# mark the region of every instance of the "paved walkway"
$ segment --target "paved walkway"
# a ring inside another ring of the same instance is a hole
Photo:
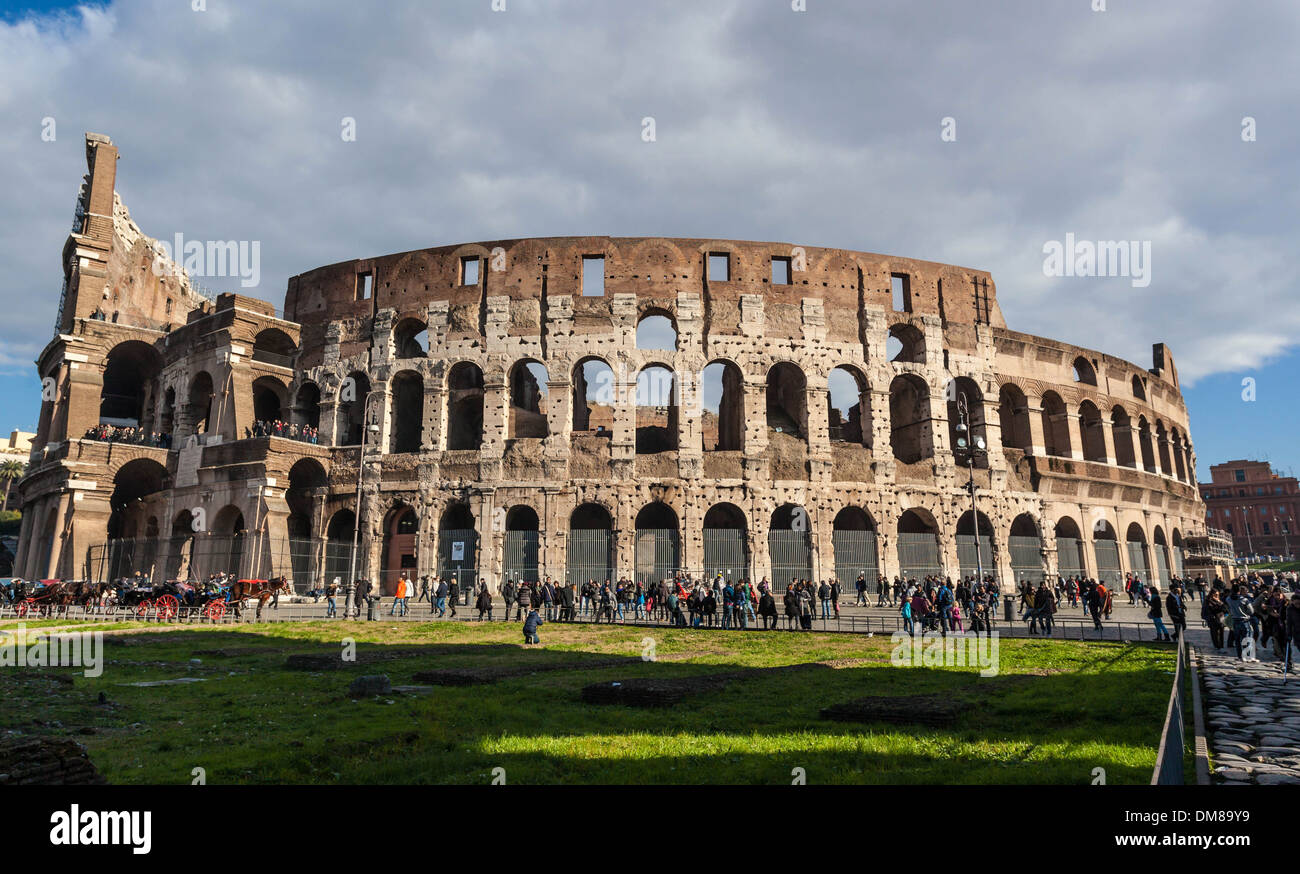
[[[1257,648],[1258,662],[1241,662],[1230,647],[1221,654],[1213,648],[1207,630],[1199,629],[1205,641],[1193,639],[1200,657],[1200,669],[1205,692],[1206,717],[1215,783],[1223,785],[1272,784],[1300,784],[1300,678],[1295,675],[1300,659],[1293,650],[1292,671],[1284,677],[1283,662],[1275,657],[1271,649]]]

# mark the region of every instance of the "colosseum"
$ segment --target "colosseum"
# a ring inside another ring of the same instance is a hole
[[[283,307],[234,293],[205,294],[142,232],[114,193],[118,152],[106,136],[86,135],[88,171],[63,255],[64,283],[56,333],[37,360],[45,392],[29,473],[21,482],[23,520],[16,575],[104,580],[139,570],[159,578],[199,578],[217,570],[255,577],[289,574],[298,588],[352,572],[392,587],[400,572],[488,579],[662,578],[676,571],[786,582],[793,578],[993,573],[1005,581],[1071,573],[1113,580],[1130,571],[1162,579],[1181,570],[1186,538],[1206,535],[1187,414],[1170,350],[1156,343],[1150,367],[1008,328],[988,272],[913,259],[802,245],[701,239],[569,237],[467,243],[336,263],[289,278]]]

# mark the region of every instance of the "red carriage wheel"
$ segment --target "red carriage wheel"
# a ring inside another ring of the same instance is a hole
[[[179,601],[175,596],[169,595],[165,595],[158,598],[154,603],[160,617],[164,619],[174,619],[178,616],[179,610]]]
[[[21,601],[15,604],[15,613],[18,618],[22,618],[26,616],[29,608],[29,602],[25,601]]]
[[[215,600],[208,603],[205,611],[209,619],[213,622],[220,622],[223,618],[226,611],[226,605],[224,601]]]
[[[136,615],[143,618],[154,606],[152,601],[148,599],[141,600],[136,607]]]

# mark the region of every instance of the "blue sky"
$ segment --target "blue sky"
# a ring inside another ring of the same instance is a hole
[[[117,188],[136,223],[152,237],[261,242],[261,285],[245,291],[281,306],[289,276],[341,260],[473,240],[588,234],[753,239],[896,254],[990,270],[1008,327],[1089,347],[1150,367],[1152,343],[1168,343],[1183,381],[1202,478],[1212,463],[1246,456],[1300,469],[1296,443],[1300,322],[1300,187],[1294,184],[1300,128],[1300,4],[1293,0],[1113,2],[1100,14],[1085,0],[930,0],[809,0],[807,12],[793,13],[787,0],[510,1],[496,14],[488,0],[356,2],[212,0],[198,13],[187,0],[122,0],[93,6],[0,0],[0,265],[0,427],[35,427],[39,392],[31,362],[52,336],[61,272],[59,260],[85,167],[82,131],[107,133],[121,149]],[[1081,240],[1150,241],[1152,282],[1044,275],[1044,245],[1070,234]],[[340,121],[355,119],[356,140],[341,142]],[[1255,379],[1256,400],[1242,401],[1242,379]],[[55,141],[40,136],[46,118],[58,122]],[[646,117],[655,119],[656,138],[642,139]]]

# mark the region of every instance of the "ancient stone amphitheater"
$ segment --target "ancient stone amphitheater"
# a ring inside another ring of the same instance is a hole
[[[1082,347],[1008,330],[988,272],[912,259],[783,243],[651,238],[570,237],[469,243],[333,264],[290,278],[283,307],[233,293],[204,298],[181,276],[149,268],[161,256],[113,195],[117,150],[103,136],[87,135],[88,172],[64,255],[65,285],[57,332],[37,361],[46,389],[31,472],[21,483],[24,520],[16,573],[27,577],[104,578],[141,570],[158,577],[291,574],[298,588],[351,570],[391,587],[399,573],[455,574],[467,579],[662,577],[676,570],[787,582],[792,577],[993,573],[1004,581],[1056,574],[1166,576],[1179,570],[1186,538],[1205,532],[1186,411],[1170,351],[1157,343],[1149,368]],[[146,431],[151,444],[86,437],[100,423]],[[317,442],[259,433],[255,423],[277,421],[285,434],[316,428]]]

